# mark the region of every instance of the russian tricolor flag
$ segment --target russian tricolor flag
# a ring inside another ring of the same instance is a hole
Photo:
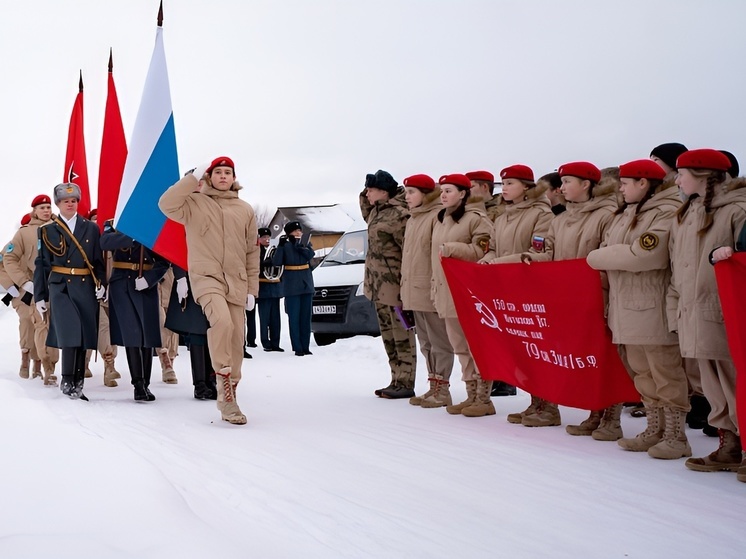
[[[116,229],[132,237],[170,261],[185,269],[187,265],[185,232],[183,226],[167,219],[158,208],[158,200],[165,191],[180,178],[173,116],[167,67],[163,42],[163,31],[160,13],[154,50],[132,136],[119,194],[114,222]]]

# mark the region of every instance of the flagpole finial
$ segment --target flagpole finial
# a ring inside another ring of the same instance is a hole
[[[162,27],[163,19],[163,4],[162,0],[160,2],[158,14],[157,23],[158,27]]]
[[[112,52],[113,50],[111,46],[110,48],[110,53],[108,65],[108,72],[111,73],[113,72],[113,59]]]
[[[82,93],[84,88],[83,86],[82,73],[82,69],[80,70],[79,85],[79,92],[81,92]]]

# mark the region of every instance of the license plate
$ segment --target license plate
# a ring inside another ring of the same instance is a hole
[[[320,314],[336,314],[336,305],[313,305],[313,314],[317,315]]]

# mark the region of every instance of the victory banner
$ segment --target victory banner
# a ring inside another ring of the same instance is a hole
[[[604,302],[599,272],[590,268],[584,259],[550,262],[484,265],[445,258],[442,263],[461,324],[480,373],[486,379],[507,381],[534,395],[562,405],[592,410],[602,409],[613,404],[639,400],[639,395],[619,356],[604,317]]]
[[[723,317],[726,329],[729,349],[737,372],[736,385],[736,395],[738,422],[740,426],[746,425],[746,381],[742,375],[746,368],[746,302],[743,287],[746,276],[746,253],[740,252],[734,254],[731,258],[718,262],[714,267],[720,298]]]

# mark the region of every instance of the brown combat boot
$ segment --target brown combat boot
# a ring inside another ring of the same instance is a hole
[[[424,397],[420,405],[423,408],[434,408],[450,406],[452,405],[452,399],[449,388],[449,382],[441,376],[435,376],[435,390],[431,395]]]
[[[117,378],[121,378],[121,376],[115,369],[115,364],[113,354],[108,352],[103,355],[104,363],[104,385],[108,387],[116,387],[119,385],[116,381]]]
[[[28,379],[29,377],[30,358],[30,354],[28,350],[22,350],[22,359],[19,371],[19,375],[21,378]]]
[[[535,413],[541,401],[541,399],[535,396],[531,395],[531,401],[528,407],[524,411],[508,414],[507,419],[508,422],[514,424],[521,424],[524,416],[531,415]]]
[[[479,378],[477,382],[476,398],[473,404],[462,409],[462,415],[469,417],[481,417],[489,415],[495,415],[496,411],[494,405],[491,400],[492,381]]]
[[[465,381],[467,393],[467,398],[462,403],[447,406],[446,410],[449,414],[456,415],[460,415],[463,409],[471,405],[475,402],[477,389],[477,381],[475,380]]]
[[[522,420],[522,425],[529,427],[538,427],[557,426],[561,424],[561,418],[558,405],[542,399],[535,413],[530,415],[525,415]]]
[[[168,354],[168,350],[162,347],[158,352],[160,362],[162,370],[162,381],[167,384],[176,384],[179,383],[173,368],[173,363]]]
[[[434,377],[428,379],[429,383],[429,389],[421,396],[415,396],[409,399],[409,402],[411,405],[420,406],[423,400],[433,395],[437,390],[438,384],[438,380]],[[382,389],[381,391],[386,390],[392,387],[387,387],[386,389]]]
[[[217,406],[221,413],[221,419],[233,424],[242,425],[247,423],[247,418],[241,411],[236,402],[236,385],[230,379],[231,367],[225,367],[216,372],[216,377],[218,392]]]
[[[601,422],[602,411],[595,410],[590,412],[589,417],[583,421],[578,425],[566,425],[566,431],[567,433],[574,436],[591,436],[593,432],[598,428]]]
[[[33,359],[32,379],[39,378],[43,378],[42,368],[42,364],[40,359],[36,359],[34,361]]]
[[[692,451],[687,439],[685,432],[686,413],[681,410],[668,407],[662,407],[665,424],[665,428],[662,440],[648,450],[648,455],[654,458],[661,459],[676,459],[692,456]]]
[[[44,374],[44,386],[58,386],[58,378],[54,373],[55,367],[55,363],[48,358],[42,359],[42,363]]]
[[[740,468],[742,460],[742,451],[740,438],[732,431],[722,429],[718,429],[719,439],[719,448],[704,458],[690,458],[685,462],[685,466],[691,470],[704,472],[723,471],[735,471]]]
[[[636,452],[644,452],[659,443],[663,436],[664,425],[662,408],[654,407],[648,407],[646,410],[647,426],[645,430],[633,438],[622,438],[617,441],[618,445],[625,450]]]
[[[591,436],[594,440],[605,441],[617,441],[623,437],[620,419],[623,404],[619,403],[608,407],[604,409],[599,427],[593,431]]]

